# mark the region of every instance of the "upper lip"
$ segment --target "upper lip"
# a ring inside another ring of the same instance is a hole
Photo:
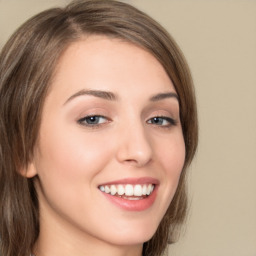
[[[111,181],[106,182],[99,185],[105,186],[103,185],[105,185],[125,184],[155,184],[155,185],[159,184],[159,180],[151,177],[141,177],[137,178],[127,178]]]

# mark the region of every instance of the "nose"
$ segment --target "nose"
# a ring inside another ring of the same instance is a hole
[[[142,167],[149,163],[152,159],[153,152],[152,148],[152,144],[148,135],[146,133],[145,128],[142,123],[138,124],[130,125],[124,127],[120,133],[116,155],[117,160],[122,163],[127,164],[138,167]]]

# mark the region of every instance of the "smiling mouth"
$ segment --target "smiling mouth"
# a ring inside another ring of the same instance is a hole
[[[121,184],[113,185],[115,184],[111,184],[107,185],[103,185],[99,186],[99,189],[103,192],[107,194],[129,200],[141,200],[148,197],[154,191],[155,185],[153,184],[133,184],[135,185],[127,184]]]

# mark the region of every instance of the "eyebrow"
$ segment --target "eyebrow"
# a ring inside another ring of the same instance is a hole
[[[103,99],[112,101],[117,100],[117,97],[114,93],[106,91],[96,90],[81,90],[79,91],[68,98],[64,104],[64,105],[73,99],[79,96],[87,95],[96,97],[101,98]]]
[[[80,96],[87,95],[92,96],[103,99],[111,101],[115,101],[119,99],[118,98],[113,92],[98,90],[81,90],[71,96],[65,101],[64,105],[66,104],[73,99]],[[150,96],[150,101],[154,102],[170,98],[174,98],[178,100],[179,102],[179,98],[177,94],[173,92],[170,92],[166,93],[161,93],[154,95],[151,98]]]
[[[160,93],[155,95],[150,98],[150,101],[154,101],[153,102],[162,100],[170,98],[174,98],[178,100],[179,102],[179,98],[177,94],[173,92],[169,92],[167,93]]]

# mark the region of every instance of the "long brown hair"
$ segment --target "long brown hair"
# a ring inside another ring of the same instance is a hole
[[[184,166],[176,193],[155,234],[150,241],[145,242],[143,248],[143,255],[159,256],[165,251],[168,241],[172,242],[177,228],[183,221],[186,213],[187,203],[185,184],[185,178],[186,170],[195,153],[197,145],[197,117],[194,91],[189,69],[179,48],[170,35],[156,22],[144,13],[127,4],[111,0],[87,0],[82,1],[75,1],[64,8],[56,8],[45,11],[35,16],[22,25],[7,42],[0,55],[0,255],[5,256],[24,256],[29,255],[39,233],[39,213],[37,196],[32,179],[27,179],[19,173],[29,165],[39,130],[42,107],[54,74],[54,70],[61,55],[71,43],[79,40],[86,35],[95,34],[100,34],[125,40],[141,47],[156,57],[163,66],[175,86],[180,102],[180,115],[186,149],[186,154]]]

